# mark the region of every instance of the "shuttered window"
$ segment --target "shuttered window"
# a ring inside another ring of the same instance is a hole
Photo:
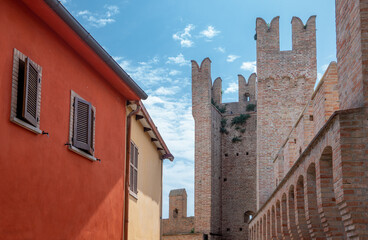
[[[130,191],[131,191],[136,194],[138,193],[137,188],[138,170],[138,150],[134,143],[132,141],[131,143],[130,150],[131,148],[130,155]]]
[[[34,126],[36,126],[38,121],[37,113],[38,105],[37,107],[38,101],[38,85],[40,81],[39,74],[37,70],[35,65],[33,63],[29,58],[26,58],[24,76],[23,100],[22,117]]]
[[[40,129],[41,89],[42,68],[26,56],[16,49],[14,49],[13,71],[12,78],[12,88],[11,111],[10,120],[15,123],[38,134],[42,132]]]
[[[90,103],[79,97],[74,97],[74,111],[73,134],[73,138],[72,142],[73,146],[90,154],[93,155],[94,149],[93,150],[94,136],[93,132],[94,126],[94,119],[95,121],[94,112],[91,103]]]

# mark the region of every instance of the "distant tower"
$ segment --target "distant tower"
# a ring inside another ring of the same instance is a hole
[[[169,217],[170,219],[187,217],[187,194],[185,189],[174,189],[176,190],[171,190],[169,196]]]
[[[291,22],[292,26],[292,51],[280,51],[279,40],[279,17],[274,18],[269,26],[263,19],[259,18],[256,21],[257,61],[257,87],[258,91],[257,100],[258,119],[257,124],[257,208],[263,205],[275,188],[274,175],[272,162],[274,155],[278,150],[308,100],[313,91],[317,75],[316,62],[316,39],[315,16],[310,17],[305,25],[299,18],[293,17]]]

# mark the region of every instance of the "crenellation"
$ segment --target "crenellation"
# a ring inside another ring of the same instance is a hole
[[[212,99],[213,99],[215,103],[220,104],[222,103],[222,80],[219,76],[218,79],[217,77],[213,83],[212,90]]]

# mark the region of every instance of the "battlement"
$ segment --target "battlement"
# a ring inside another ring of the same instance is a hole
[[[292,27],[292,51],[299,52],[310,51],[310,48],[316,48],[316,31],[315,22],[316,16],[311,16],[307,21],[305,25],[299,17],[294,16],[291,21]],[[279,22],[279,15],[278,17],[273,18],[270,24],[267,24],[265,20],[261,18],[257,18],[256,23],[256,29],[257,51],[262,50],[265,52],[271,52],[275,55],[275,51],[284,52],[291,52],[289,51],[280,51]]]
[[[202,62],[200,67],[196,61],[192,60],[192,92],[193,114],[196,112],[201,112],[199,106],[208,104],[213,102],[218,105],[222,105],[222,80],[220,77],[216,78],[212,85],[211,70],[211,61],[209,58],[205,58]],[[256,83],[257,75],[254,73],[250,75],[247,82],[242,75],[238,74],[238,84],[239,88],[238,93],[239,97],[239,101],[231,104],[232,105],[241,105],[243,107],[249,103],[255,103],[256,99]],[[226,105],[230,105],[227,102]]]

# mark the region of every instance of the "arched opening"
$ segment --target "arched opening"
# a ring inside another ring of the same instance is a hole
[[[321,213],[321,217],[323,224],[324,229],[326,232],[327,237],[332,237],[335,239],[346,239],[344,228],[341,215],[339,210],[336,204],[336,201],[333,184],[333,174],[332,151],[332,147],[329,146],[325,148],[320,159],[320,175],[319,173],[320,193],[321,199],[323,212]]]
[[[274,239],[277,237],[276,234],[276,225],[275,206],[272,206],[271,213],[271,238]]]
[[[176,207],[173,211],[173,218],[177,218],[178,216],[178,210]]]
[[[326,237],[323,231],[323,230],[320,218],[318,212],[317,198],[316,191],[316,178],[315,165],[313,162],[308,168],[307,172],[306,183],[306,199],[305,203],[307,211],[306,213],[309,230],[310,233],[312,238],[318,238],[325,239]]]
[[[283,239],[287,239],[288,240],[290,239],[290,235],[288,229],[288,225],[287,208],[287,200],[285,192],[282,196],[281,206],[281,210],[282,232]]]
[[[289,219],[288,224],[289,222],[288,228],[289,226],[289,232],[293,239],[297,239],[299,238],[295,218],[295,201],[294,186],[292,185],[289,190],[288,197],[288,215]]]
[[[267,239],[267,236],[266,238],[267,234],[267,225],[266,214],[264,214],[263,217],[263,239]]]
[[[281,201],[277,200],[276,205],[276,231],[277,237],[278,239],[282,239],[281,226],[281,211],[280,202]]]
[[[260,222],[259,226],[260,232],[259,230],[260,235],[259,239],[263,239],[263,224],[262,217],[261,217],[260,221],[259,224]]]
[[[270,239],[271,236],[270,231],[271,233],[270,218],[270,210],[268,210],[267,215],[266,219],[267,218],[266,234],[266,239]]]
[[[244,214],[244,223],[248,223],[253,219],[254,213],[255,212],[250,211],[246,211]]]
[[[296,187],[296,204],[297,214],[296,219],[299,235],[300,236],[304,238],[302,239],[310,239],[305,213],[305,207],[304,200],[305,202],[304,195],[304,181],[303,176],[299,176]]]

